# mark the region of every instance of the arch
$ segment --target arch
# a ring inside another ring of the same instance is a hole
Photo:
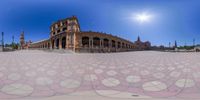
[[[56,42],[56,48],[59,49],[59,39],[57,39]]]
[[[66,31],[67,29],[65,26],[62,30],[62,31]]]
[[[100,47],[100,38],[98,37],[94,37],[93,40],[93,46],[96,47]]]
[[[121,48],[121,42],[118,42],[118,48]]]
[[[62,40],[62,49],[65,49],[66,47],[66,37],[63,37]]]
[[[115,42],[116,41],[112,40],[112,47],[115,48],[116,46]]]
[[[89,47],[89,37],[85,36],[86,37],[82,37],[82,46],[85,47]]]
[[[61,33],[60,32],[60,30],[57,30],[57,34]]]
[[[103,38],[103,46],[105,47],[109,47],[109,41],[106,37],[104,40]]]

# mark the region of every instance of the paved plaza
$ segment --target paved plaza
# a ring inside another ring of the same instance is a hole
[[[96,54],[84,53],[86,54],[49,52],[36,50],[21,50],[23,51],[7,52],[0,52],[0,100],[8,100],[6,99],[19,100],[27,99],[34,100],[76,100],[74,99],[81,100],[85,98],[88,100],[115,100],[132,99],[132,98],[141,100],[143,99],[147,100],[164,99],[196,99],[200,98],[200,53],[174,53],[166,52],[146,51],[115,53]]]

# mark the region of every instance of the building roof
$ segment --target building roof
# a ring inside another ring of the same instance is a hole
[[[59,22],[65,21],[68,20],[77,19],[77,17],[75,16],[71,16],[73,17],[68,17],[63,19],[57,20],[57,21],[52,23],[51,26],[52,26],[58,23]]]
[[[196,46],[195,48],[199,48],[200,50],[200,46]]]
[[[46,41],[50,40],[48,39],[44,39],[36,42],[32,42],[31,44],[34,44]]]

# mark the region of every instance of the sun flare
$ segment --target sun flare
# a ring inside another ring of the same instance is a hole
[[[140,14],[136,14],[134,18],[139,22],[141,23],[148,22],[151,20],[152,16],[152,15],[146,13],[142,13]]]

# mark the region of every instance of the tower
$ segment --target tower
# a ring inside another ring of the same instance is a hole
[[[195,47],[195,37],[193,40],[193,47]]]
[[[177,48],[177,41],[175,41],[174,46],[174,48]]]
[[[169,48],[171,48],[171,42],[169,42]]]
[[[138,35],[137,41],[140,41],[140,37]]]
[[[20,36],[20,48],[23,49],[24,49],[25,44],[24,35],[24,31],[23,31]]]

